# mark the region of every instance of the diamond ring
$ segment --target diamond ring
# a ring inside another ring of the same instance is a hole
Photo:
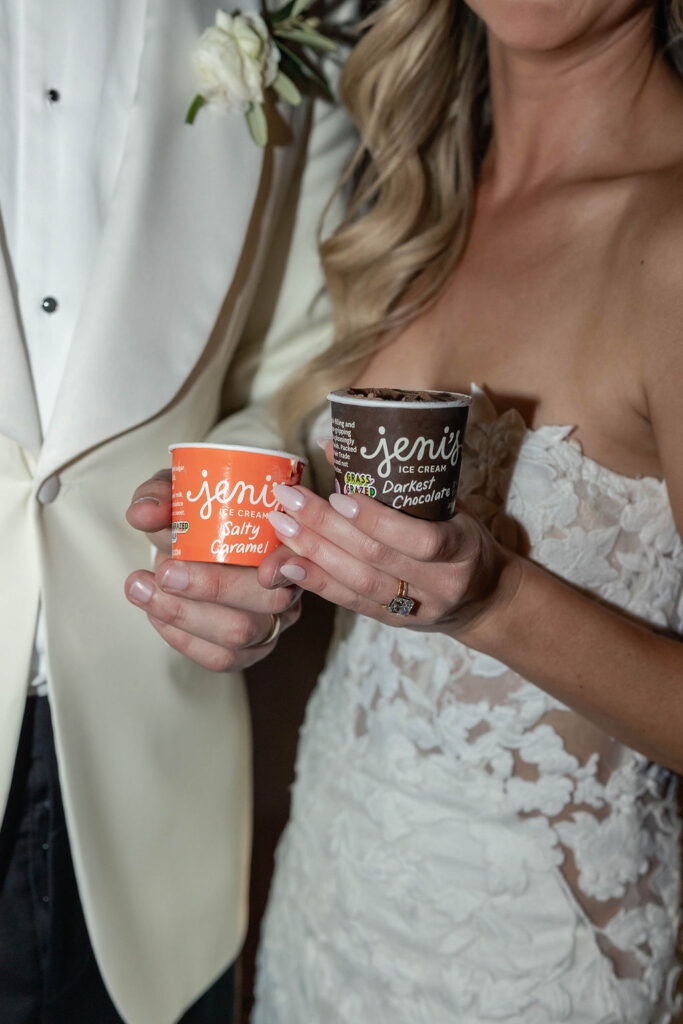
[[[397,579],[398,591],[388,604],[382,606],[394,614],[405,616],[410,615],[415,605],[415,601],[408,596],[408,583],[401,579]]]

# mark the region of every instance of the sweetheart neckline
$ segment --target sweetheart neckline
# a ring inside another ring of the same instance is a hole
[[[560,443],[565,445],[584,463],[598,471],[627,484],[653,484],[666,490],[666,479],[648,475],[629,476],[611,468],[586,455],[579,440],[570,436],[578,426],[548,423],[533,427],[528,425],[518,410],[513,407],[502,412],[498,411],[485,389],[473,382],[470,387],[473,400],[470,413],[480,404],[486,404],[494,417],[487,422],[497,424],[506,418],[517,420],[523,429],[525,439],[549,432],[554,434],[553,443]]]

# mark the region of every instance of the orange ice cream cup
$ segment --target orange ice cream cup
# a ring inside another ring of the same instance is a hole
[[[258,566],[267,554],[281,544],[267,517],[269,512],[282,508],[272,493],[272,484],[296,485],[300,482],[306,459],[290,453],[235,445],[209,445],[198,443],[170,445],[172,460],[172,557],[181,560],[212,562],[246,566]]]

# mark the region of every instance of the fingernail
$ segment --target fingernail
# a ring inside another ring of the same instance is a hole
[[[306,579],[307,573],[301,566],[293,563],[286,563],[280,567],[281,574],[293,582],[300,582]]]
[[[303,495],[291,486],[276,483],[272,485],[272,489],[275,496],[282,505],[287,509],[291,511],[299,511],[303,508],[305,501]]]
[[[140,603],[145,604],[149,602],[154,593],[154,586],[146,580],[135,580],[131,585],[129,589],[129,596]]]
[[[184,590],[188,587],[190,580],[189,572],[183,565],[171,565],[164,572],[161,579],[161,584],[162,588],[178,591]]]
[[[288,537],[293,537],[298,533],[300,528],[298,524],[287,515],[277,511],[268,512],[268,517],[276,532]]]
[[[329,502],[335,511],[339,513],[343,516],[349,519],[353,519],[358,515],[359,509],[358,503],[348,495],[334,493],[329,496]]]
[[[324,451],[326,449],[327,445],[333,442],[333,437],[319,437],[315,439],[315,444]]]
[[[143,496],[138,498],[131,502],[132,505],[143,503],[152,503],[160,506],[160,501],[157,497],[151,496]]]

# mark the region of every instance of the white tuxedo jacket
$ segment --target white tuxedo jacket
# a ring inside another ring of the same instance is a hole
[[[124,513],[135,486],[169,462],[168,443],[206,438],[273,444],[260,415],[260,402],[327,339],[328,320],[311,318],[306,310],[321,284],[315,245],[315,223],[354,142],[340,108],[284,108],[270,147],[262,152],[250,140],[242,117],[201,111],[193,128],[182,122],[195,88],[189,56],[202,30],[213,21],[216,0],[147,0],[147,21],[135,102],[129,112],[124,158],[51,423],[43,439],[6,256],[0,262],[0,557],[4,576],[0,592],[0,810],[6,801],[24,706],[39,595],[44,599],[53,719],[64,801],[78,883],[94,950],[113,1000],[128,1024],[172,1024],[235,956],[243,939],[250,840],[250,748],[247,706],[240,678],[209,674],[170,649],[123,595],[123,580],[133,569],[149,565],[149,542],[125,524]],[[225,411],[247,405],[247,411],[224,420]]]

